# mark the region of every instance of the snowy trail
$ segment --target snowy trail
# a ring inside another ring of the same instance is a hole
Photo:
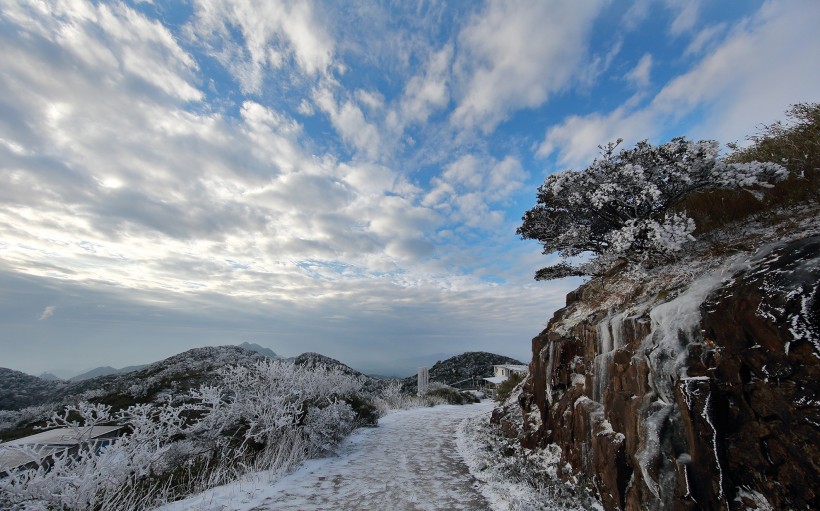
[[[343,442],[336,457],[311,460],[294,473],[271,484],[258,480],[248,480],[218,488],[163,508],[168,511],[186,509],[207,511],[228,510],[301,510],[450,510],[481,511],[491,509],[456,449],[455,433],[461,420],[490,412],[493,406],[490,401],[479,404],[459,406],[441,406],[396,412],[381,419],[378,427],[359,430]]]

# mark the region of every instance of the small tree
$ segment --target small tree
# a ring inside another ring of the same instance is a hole
[[[695,222],[684,213],[672,210],[687,194],[704,189],[770,187],[769,181],[785,179],[787,172],[782,166],[771,163],[726,163],[718,158],[719,144],[715,141],[692,142],[680,137],[658,147],[645,141],[638,143],[634,149],[615,151],[621,140],[601,148],[602,156],[581,172],[568,170],[550,175],[538,190],[536,206],[526,212],[517,233],[524,239],[535,239],[542,243],[545,254],[556,252],[564,259],[586,253],[593,254],[593,260],[581,266],[573,266],[565,262],[539,270],[536,274],[537,281],[576,275],[600,274],[619,259],[636,262],[645,262],[680,251],[692,239]]]

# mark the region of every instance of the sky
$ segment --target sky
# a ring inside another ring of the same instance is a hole
[[[534,282],[534,271],[557,260],[514,234],[524,212],[534,205],[536,189],[551,172],[590,165],[600,145],[622,137],[627,147],[643,139],[659,144],[676,136],[736,143],[779,118],[792,103],[820,100],[820,3],[815,0],[753,1],[639,0],[415,2],[405,1],[308,2],[191,0],[185,2],[53,0],[8,2],[0,4],[0,311],[0,366],[32,373],[149,363],[197,346],[254,342],[287,357],[314,350],[369,373],[409,375],[418,367],[466,351],[489,351],[529,361],[531,343],[580,279]]]

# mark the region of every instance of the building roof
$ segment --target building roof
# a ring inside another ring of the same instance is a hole
[[[89,428],[80,428],[77,430],[70,428],[57,428],[45,431],[39,433],[0,444],[0,447],[38,444],[39,445],[51,445],[70,446],[79,443],[81,438],[91,440],[123,428],[123,426],[115,425],[110,426],[96,426]]]
[[[486,381],[497,385],[507,380],[509,378],[506,376],[497,376],[493,377],[486,377],[482,379]]]
[[[22,445],[13,445],[6,447],[7,443],[0,445],[0,473],[8,469],[14,469],[32,463],[39,463],[45,458],[58,452],[68,449],[71,446],[54,446],[34,445],[30,446]]]
[[[494,367],[499,367],[508,369],[512,371],[519,372],[528,372],[529,367],[527,365],[513,364],[501,364],[499,365],[494,365]]]
[[[111,426],[97,426],[75,430],[71,428],[57,428],[0,444],[0,471],[17,468],[34,462],[39,463],[44,459],[56,453],[70,448],[80,443],[81,437],[85,440],[96,440],[103,436],[123,428],[123,426],[115,425]]]

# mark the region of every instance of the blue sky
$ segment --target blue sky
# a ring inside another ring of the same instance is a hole
[[[550,263],[537,244],[518,240],[514,232],[545,176],[557,170],[586,167],[597,154],[597,146],[613,140],[663,142],[674,136],[734,142],[777,119],[791,103],[820,100],[820,3],[812,0],[711,2],[688,0],[481,2],[306,2],[193,0],[189,2],[93,2],[88,1],[4,2],[0,9],[0,287],[0,365],[29,372],[148,363],[195,346],[256,342],[287,356],[315,350],[372,373],[406,374],[449,354],[481,349],[529,360],[531,341],[580,280],[535,283],[533,271]]]

